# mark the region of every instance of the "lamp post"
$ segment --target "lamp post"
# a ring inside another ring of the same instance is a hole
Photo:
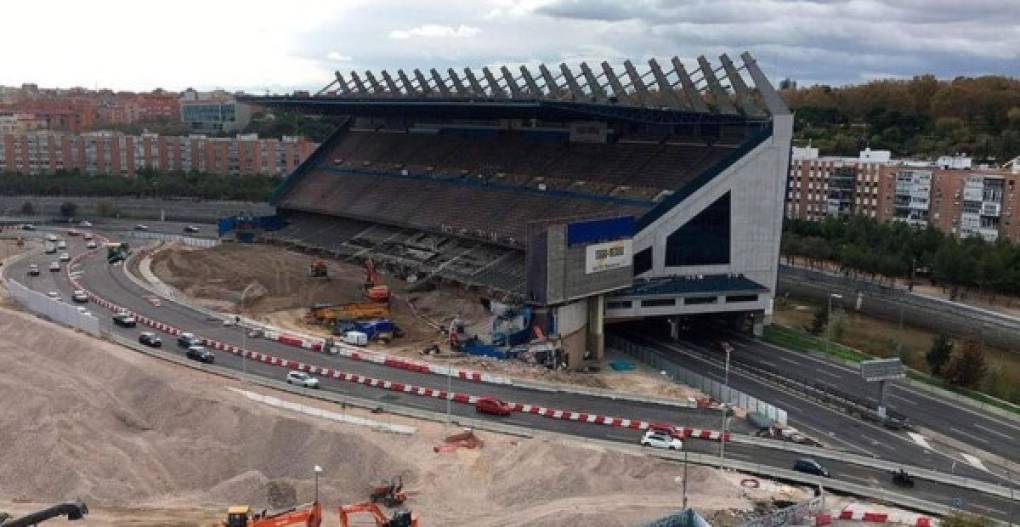
[[[722,406],[722,423],[720,439],[720,458],[725,460],[725,449],[726,433],[728,422],[728,405],[727,401],[729,393],[729,388],[728,384],[730,364],[731,347],[727,344],[724,348],[726,354],[724,374],[724,389],[721,395],[723,397]]]
[[[238,323],[238,327],[242,330],[242,345],[241,349],[242,367],[242,372],[246,377],[246,356],[247,352],[246,348],[247,340],[247,332],[243,326]],[[251,282],[242,292],[240,301],[241,307],[242,312],[245,306],[245,298],[250,289],[256,285],[255,282]]]
[[[446,412],[447,422],[448,426],[452,421],[451,416],[451,409],[452,401],[451,397],[452,383],[452,370],[453,372],[452,358],[450,363],[448,363],[447,374],[446,406]]]
[[[319,480],[319,476],[323,471],[322,467],[318,465],[315,465],[313,470],[315,475],[315,502],[318,503],[319,499],[319,483],[318,485]]]
[[[835,299],[839,300],[843,298],[842,294],[834,293],[830,293],[828,299],[828,304],[827,319],[825,331],[826,332],[825,345],[825,351],[828,356],[829,350],[829,343],[831,339],[830,331],[832,320],[832,300]]]
[[[684,454],[683,467],[683,472],[682,476],[675,477],[674,482],[680,484],[682,489],[682,510],[684,511],[688,508],[687,489],[687,480],[688,458],[686,444],[686,442],[682,449]]]

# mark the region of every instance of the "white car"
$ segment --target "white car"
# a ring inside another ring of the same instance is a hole
[[[83,290],[75,290],[72,295],[72,300],[77,303],[87,303],[89,299],[87,293]]]
[[[97,248],[98,245],[97,244],[94,240],[90,240],[86,245],[87,249],[93,249]]]
[[[679,439],[673,437],[661,431],[650,430],[641,438],[640,443],[643,446],[647,446],[651,447],[678,451],[683,449],[683,442]]]
[[[54,291],[48,291],[47,296],[51,299],[60,301],[60,296],[58,292]]]
[[[71,260],[70,259],[69,253],[65,252],[60,254],[58,259],[63,262],[67,262]]]
[[[79,223],[80,228],[81,227],[92,227],[92,225],[89,221],[83,220]]]
[[[58,261],[54,261],[50,263],[49,267],[49,271],[53,272],[57,272],[61,270],[60,262]]]
[[[298,371],[290,371],[287,375],[286,382],[289,384],[294,384],[308,388],[319,388],[319,380],[307,373]]]
[[[59,250],[66,250],[67,246],[66,241],[60,239],[57,243],[56,248]]]
[[[84,240],[89,241],[93,240],[93,234],[89,232],[85,232],[87,233],[84,233],[83,238]]]

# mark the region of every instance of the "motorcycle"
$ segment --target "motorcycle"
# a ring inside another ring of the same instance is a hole
[[[898,471],[893,471],[892,474],[893,483],[898,486],[902,487],[911,488],[914,486],[914,480],[912,476],[902,469]]]

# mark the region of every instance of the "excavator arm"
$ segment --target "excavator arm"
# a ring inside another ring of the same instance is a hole
[[[5,520],[3,515],[0,515],[0,527],[24,527],[33,526],[39,523],[61,516],[66,516],[68,520],[80,520],[88,513],[88,509],[84,502],[80,501],[67,502],[55,505],[19,518]]]
[[[322,513],[321,506],[318,502],[314,502],[311,506],[297,510],[282,513],[258,519],[251,522],[250,527],[291,527],[295,526],[314,527],[320,527],[322,519]]]

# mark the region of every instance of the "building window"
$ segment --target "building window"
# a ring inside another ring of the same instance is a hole
[[[727,193],[668,236],[666,246],[666,266],[685,266],[726,264],[730,262],[731,203],[730,192]]]
[[[751,294],[749,295],[730,295],[726,296],[725,300],[727,303],[740,302],[754,302],[758,300],[758,294]]]
[[[606,309],[626,309],[632,307],[632,301],[626,300],[624,301],[611,301],[606,303]]]
[[[714,296],[703,296],[699,297],[684,297],[684,305],[714,304],[718,302],[718,298]]]
[[[644,249],[635,254],[633,263],[634,273],[635,276],[642,274],[651,270],[653,266],[652,246]]]
[[[669,298],[667,299],[659,299],[641,300],[641,307],[660,307],[675,306],[676,302],[674,298]]]

